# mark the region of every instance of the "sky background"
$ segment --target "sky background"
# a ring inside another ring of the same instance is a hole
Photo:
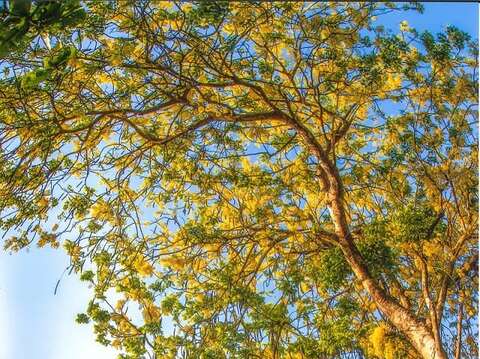
[[[76,314],[84,311],[90,297],[90,289],[74,275],[62,275],[68,264],[68,258],[62,250],[40,249],[33,247],[28,251],[10,255],[0,250],[0,359],[116,359],[115,352],[96,343],[92,327],[88,325],[78,325],[75,321]],[[451,3],[425,3],[425,14],[398,12],[378,18],[377,23],[396,30],[402,20],[407,20],[411,26],[420,31],[428,30],[434,33],[440,31],[447,25],[454,25],[471,34],[473,38],[478,39],[479,6],[474,3],[449,2]],[[55,287],[60,276],[62,279],[55,296],[54,294]]]

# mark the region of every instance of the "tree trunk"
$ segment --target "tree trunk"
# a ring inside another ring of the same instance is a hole
[[[436,342],[432,332],[425,323],[417,318],[386,293],[374,278],[370,275],[361,255],[355,245],[349,228],[343,203],[343,186],[338,170],[329,158],[327,154],[310,130],[303,124],[293,118],[283,115],[283,119],[295,129],[303,138],[309,148],[319,161],[318,173],[321,184],[322,191],[328,191],[329,207],[337,238],[338,244],[357,278],[361,281],[364,288],[370,294],[378,308],[395,327],[406,336],[412,345],[424,359],[448,359],[440,344]],[[349,126],[345,126],[337,140],[347,132]],[[329,143],[332,148],[336,143]]]
[[[375,279],[370,274],[357,248],[349,231],[341,198],[339,195],[339,189],[332,186],[330,193],[331,204],[330,209],[334,224],[336,233],[339,239],[339,245],[346,259],[356,276],[361,282],[365,289],[371,296],[378,308],[395,327],[407,337],[412,345],[424,359],[447,359],[446,354],[442,348],[440,343],[437,343],[432,332],[425,323],[417,318],[383,290]],[[338,178],[332,178],[332,183],[336,182]]]
[[[460,359],[461,357],[461,351],[462,331],[463,311],[463,303],[459,303],[458,309],[457,320],[457,334],[455,342],[455,354],[454,358],[456,359]]]

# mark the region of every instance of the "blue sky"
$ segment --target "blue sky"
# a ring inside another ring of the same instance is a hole
[[[54,295],[55,284],[68,264],[68,259],[61,250],[39,249],[34,247],[30,250],[11,255],[0,251],[0,359],[83,359],[88,357],[98,359],[115,359],[116,353],[96,343],[91,326],[77,325],[74,320],[76,313],[83,312],[90,296],[90,289],[75,276],[64,275],[56,295]],[[474,3],[425,3],[425,13],[396,13],[377,19],[378,23],[397,30],[401,20],[407,20],[411,26],[420,30],[440,31],[447,25],[454,25],[478,38],[478,30],[479,6]]]

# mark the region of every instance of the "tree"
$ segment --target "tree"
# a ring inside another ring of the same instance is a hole
[[[88,16],[73,30],[61,29],[52,37],[50,50],[34,37],[25,54],[9,53],[2,65],[0,135],[1,140],[0,205],[6,249],[15,251],[32,244],[64,247],[71,258],[71,269],[95,288],[87,310],[76,318],[79,323],[92,322],[99,342],[119,348],[123,357],[291,358],[363,357],[368,358],[474,358],[478,354],[475,338],[478,291],[477,178],[478,50],[467,34],[451,26],[441,34],[419,33],[402,21],[399,30],[388,31],[374,23],[374,18],[401,8],[393,3],[213,2],[124,1],[86,2]]]

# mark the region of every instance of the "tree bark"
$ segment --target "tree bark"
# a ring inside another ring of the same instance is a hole
[[[341,184],[338,176],[329,176],[331,186],[329,191],[330,201],[330,210],[335,228],[335,232],[339,239],[339,245],[347,261],[351,267],[353,272],[360,281],[365,289],[371,296],[378,308],[395,327],[407,337],[413,346],[424,359],[447,359],[446,354],[441,346],[441,343],[437,343],[432,332],[425,323],[417,318],[409,311],[400,305],[395,299],[390,297],[370,274],[364,262],[362,257],[354,243],[348,225],[343,204]]]
[[[461,357],[461,351],[462,331],[463,311],[463,303],[459,303],[458,309],[457,320],[457,334],[455,342],[455,354],[454,358],[456,359],[460,359]]]
[[[395,327],[406,336],[412,345],[424,359],[448,359],[440,343],[436,341],[433,333],[426,323],[417,318],[408,310],[400,305],[394,298],[390,297],[370,274],[359,251],[354,242],[350,232],[343,201],[343,184],[337,169],[313,134],[305,125],[293,118],[283,115],[283,119],[294,128],[304,140],[308,147],[319,161],[319,175],[322,190],[328,192],[330,213],[335,228],[338,244],[354,273],[374,301],[378,308]],[[348,130],[348,126],[341,131],[344,135]],[[331,149],[333,145],[333,139],[327,148]],[[339,137],[334,139],[338,141]]]

